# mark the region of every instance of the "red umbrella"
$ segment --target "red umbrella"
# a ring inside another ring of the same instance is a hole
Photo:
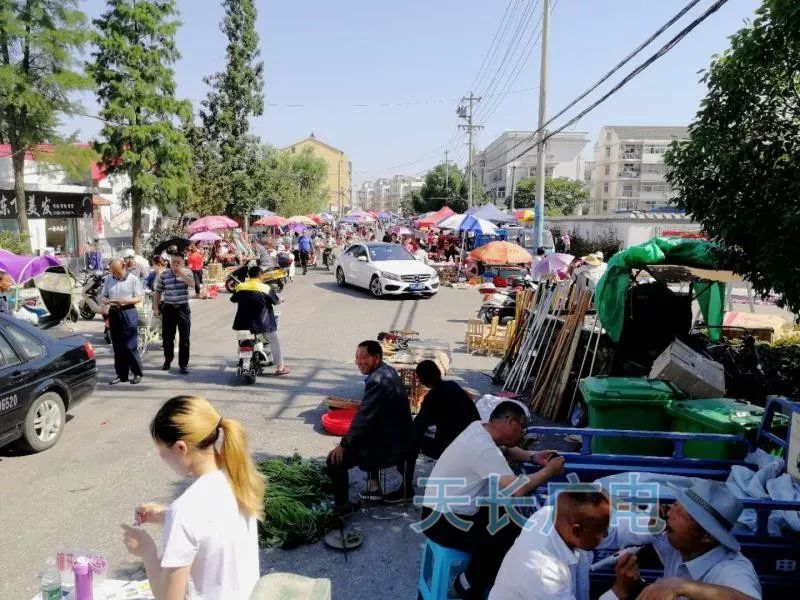
[[[308,215],[308,217],[317,224],[320,225],[323,223],[323,219],[318,215],[314,214]]]
[[[239,227],[239,224],[235,221],[225,216],[217,215],[213,215],[200,218],[192,223],[187,228],[187,232],[191,234],[197,233],[203,231],[209,231],[221,229],[229,229]]]
[[[284,218],[277,215],[273,215],[269,216],[263,217],[253,223],[253,226],[258,227],[285,226],[288,222],[288,220]]]

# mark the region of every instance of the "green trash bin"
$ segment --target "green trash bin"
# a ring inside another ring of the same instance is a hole
[[[683,393],[664,381],[625,377],[590,377],[582,380],[579,385],[582,395],[587,407],[589,427],[603,429],[620,429],[670,432],[670,415],[666,412],[669,404],[673,401],[684,397]],[[673,447],[670,441],[641,438],[610,437],[592,437],[592,452],[597,453],[660,456],[671,456]]]
[[[704,433],[740,435],[753,440],[761,423],[764,412],[763,408],[743,401],[725,398],[689,400],[674,403],[667,409],[672,419],[672,430],[677,432]],[[748,448],[743,444],[724,442],[700,441],[687,441],[684,445],[684,456],[691,458],[739,460],[744,457]]]

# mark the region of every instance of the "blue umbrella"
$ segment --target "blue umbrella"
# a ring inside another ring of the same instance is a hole
[[[251,214],[261,217],[271,216],[275,215],[275,213],[267,209],[257,209],[251,212],[253,213]]]

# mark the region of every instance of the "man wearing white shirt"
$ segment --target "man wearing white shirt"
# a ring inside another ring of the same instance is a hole
[[[683,598],[690,600],[761,600],[761,587],[751,562],[739,552],[739,544],[731,532],[742,510],[741,502],[721,482],[698,480],[690,489],[676,489],[676,502],[669,507],[665,531],[659,533],[635,532],[630,529],[635,517],[620,518],[604,539],[581,545],[572,528],[583,522],[568,510],[562,514],[562,497],[575,493],[562,491],[558,496],[555,526],[549,530],[542,527],[550,517],[551,507],[546,507],[533,515],[504,560],[488,600],[589,600],[589,567],[592,555],[583,551],[595,548],[614,549],[636,545],[652,544],[664,566],[664,578],[644,588],[638,600],[655,600]],[[612,589],[601,595],[601,600],[624,600],[632,596],[640,581],[636,556],[628,555],[618,561],[616,567],[617,578]],[[588,498],[594,495],[601,515],[608,501],[602,493],[589,494]]]

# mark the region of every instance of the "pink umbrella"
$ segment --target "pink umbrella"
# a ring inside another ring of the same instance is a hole
[[[534,275],[545,275],[558,272],[566,269],[572,262],[574,258],[571,254],[552,253],[550,254],[546,254],[538,264],[537,263],[533,270]]]
[[[203,231],[208,231],[220,229],[228,229],[240,227],[237,222],[225,216],[217,215],[213,215],[200,218],[192,223],[187,227],[187,231],[191,234],[197,233]]]
[[[400,226],[390,227],[387,231],[390,233],[394,233],[400,236],[410,235],[414,235],[414,231],[406,227]]]
[[[202,231],[192,235],[190,238],[191,241],[197,241],[210,242],[217,241],[223,239],[222,237],[215,233],[211,231]]]

